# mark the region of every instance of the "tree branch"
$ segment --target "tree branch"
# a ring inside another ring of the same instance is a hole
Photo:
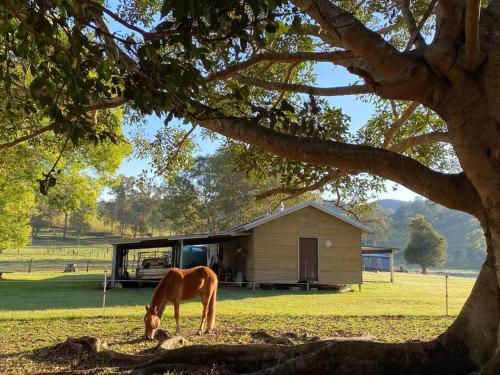
[[[0,145],[0,150],[10,148],[15,146],[21,143],[37,137],[40,135],[50,131],[54,129],[55,127],[55,123],[51,124],[36,130],[29,134],[16,139],[12,141],[1,144]]]
[[[395,121],[394,124],[390,127],[385,136],[383,143],[381,147],[387,149],[392,140],[397,132],[408,120],[418,107],[419,103],[415,102],[411,102],[410,104],[398,120]]]
[[[389,150],[394,152],[399,153],[411,147],[412,147],[424,144],[439,142],[449,142],[449,136],[447,132],[433,132],[419,135],[406,139],[403,141],[390,147],[389,146]]]
[[[424,54],[425,59],[429,64],[434,66],[438,69],[440,73],[453,82],[460,81],[463,77],[463,71],[460,65],[456,63],[456,46],[457,38],[462,29],[462,21],[463,17],[462,8],[462,2],[457,0],[440,0],[438,3],[438,15],[436,18],[436,32],[433,42],[425,49]],[[431,5],[437,1],[432,0]]]
[[[85,108],[85,110],[90,111],[94,111],[106,109],[115,108],[120,106],[128,102],[128,99],[127,99],[123,97],[115,97],[108,100],[106,100],[99,102],[91,103],[89,106]]]
[[[297,6],[301,8],[311,17],[324,29],[329,33],[336,36],[340,41],[343,48],[351,51],[359,57],[366,59],[379,73],[383,75],[385,81],[389,83],[393,83],[403,79],[408,78],[412,70],[417,64],[416,60],[400,52],[387,42],[377,33],[367,28],[350,13],[337,6],[332,2],[328,0],[294,0],[293,3]]]
[[[340,41],[337,37],[319,26],[307,23],[301,23],[301,25],[297,27],[293,28],[288,31],[289,34],[306,35],[316,37],[322,40],[322,42],[327,44],[333,47],[341,47]]]
[[[284,91],[309,94],[309,95],[322,96],[336,96],[349,95],[373,93],[373,89],[366,85],[358,85],[334,87],[317,87],[300,84],[294,84],[278,82],[271,82],[251,77],[243,76],[239,74],[235,74],[235,79],[242,83],[263,88],[268,90],[279,91]]]
[[[153,33],[151,33],[146,31],[140,28],[125,21],[116,14],[110,10],[104,7],[100,7],[102,11],[109,16],[114,20],[119,23],[123,26],[140,34],[146,39]]]
[[[117,62],[122,61],[128,68],[136,65],[130,56],[129,56],[120,49],[116,43],[113,36],[110,31],[106,23],[103,18],[104,17],[99,16],[96,20],[97,30],[95,30],[100,32],[109,51],[114,58]]]
[[[56,127],[56,123],[52,123],[52,124],[42,127],[24,136],[18,138],[12,141],[0,144],[0,150],[10,148],[18,145],[19,144],[37,137],[52,130]],[[91,112],[99,110],[117,107],[126,103],[127,99],[119,97],[105,101],[92,104],[84,109]]]
[[[308,52],[286,53],[277,53],[269,52],[257,54],[243,62],[233,64],[221,71],[208,75],[204,80],[205,83],[212,83],[216,81],[227,79],[231,77],[238,72],[261,62],[275,62],[288,63],[299,63],[308,61],[325,62],[330,62],[335,63],[352,58],[353,54],[348,51],[337,51],[333,52]]]
[[[192,127],[177,144],[176,147],[174,154],[169,159],[167,162],[166,166],[162,168],[158,171],[157,170],[156,175],[160,175],[164,173],[169,170],[174,161],[176,160],[181,149],[186,142],[189,137],[192,133],[197,127],[196,123]]]
[[[337,169],[330,170],[331,171],[314,183],[301,188],[287,188],[283,187],[271,189],[257,195],[256,196],[256,200],[262,200],[271,196],[279,194],[286,194],[290,196],[289,198],[295,197],[302,194],[310,191],[314,191],[319,189],[329,182],[333,179],[339,177],[346,173],[344,173]]]
[[[284,80],[284,83],[289,83],[289,81],[293,72],[293,71],[298,64],[296,63],[292,63],[289,67]],[[282,91],[279,95],[273,106],[273,107],[277,107],[282,101],[285,95],[286,91]]]
[[[437,0],[432,0],[428,6],[418,25],[411,33],[410,39],[407,44],[405,51],[410,49],[414,42],[416,44],[417,48],[419,48],[417,42],[418,44],[418,38],[421,38],[423,42],[425,47],[426,44],[421,35],[420,32],[422,29],[435,6],[436,6]],[[409,3],[408,6],[409,8]]]
[[[467,71],[471,72],[475,71],[482,62],[484,58],[480,48],[479,31],[481,0],[467,0],[465,23],[465,35],[464,58],[464,67]]]
[[[223,118],[203,118],[193,119],[205,128],[217,133],[254,146],[264,151],[289,159],[315,165],[329,166],[341,169],[347,169],[351,173],[367,172],[399,183],[416,192],[434,201],[451,208],[461,210],[482,217],[480,199],[475,189],[463,173],[457,174],[446,174],[432,170],[411,158],[375,147],[307,138],[286,134],[255,124],[255,119]]]
[[[396,104],[394,100],[390,100],[389,102],[390,104],[392,113],[395,118],[399,116],[397,110]]]
[[[420,28],[417,28],[416,22],[412,12],[410,4],[411,0],[401,0],[401,10],[411,36],[409,44],[409,48],[407,44],[407,49],[409,49],[414,42],[416,48],[421,49],[426,47],[426,43],[420,32],[422,26],[423,27],[422,21]]]

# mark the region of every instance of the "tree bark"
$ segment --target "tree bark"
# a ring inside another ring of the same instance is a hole
[[[422,274],[426,275],[427,273],[427,266],[425,265],[421,265],[422,270]]]

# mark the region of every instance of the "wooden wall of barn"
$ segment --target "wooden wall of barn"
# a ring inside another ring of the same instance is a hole
[[[294,283],[298,281],[298,237],[317,237],[319,244],[319,256],[318,260],[319,284],[355,284],[362,283],[361,230],[343,221],[325,213],[313,207],[306,207],[299,210],[264,224],[253,229],[252,243],[253,267],[252,277],[247,279],[259,282],[273,282]],[[331,241],[331,248],[326,245],[327,239]]]

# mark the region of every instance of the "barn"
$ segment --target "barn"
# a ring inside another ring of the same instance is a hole
[[[186,268],[198,265],[205,265],[213,267],[214,263],[219,262],[218,272],[220,281],[259,284],[284,284],[311,283],[325,285],[362,284],[363,252],[376,252],[373,248],[363,247],[362,242],[364,236],[370,231],[368,227],[337,212],[317,201],[303,202],[285,209],[234,227],[220,233],[162,237],[128,240],[114,243],[112,282],[132,280],[153,280],[159,278],[170,267]],[[388,249],[376,248],[390,254],[392,266],[392,252]]]

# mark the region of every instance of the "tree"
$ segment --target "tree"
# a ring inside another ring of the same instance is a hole
[[[474,229],[466,235],[466,257],[471,261],[475,263],[479,262],[483,262],[486,255],[486,242],[484,232],[480,229]]]
[[[51,131],[77,142],[86,139],[100,140],[114,136],[108,130],[94,127],[91,116],[97,110],[126,104],[139,114],[157,114],[169,120],[177,118],[240,142],[250,152],[268,153],[267,160],[275,160],[281,171],[291,172],[280,192],[293,192],[331,185],[335,189],[337,178],[364,173],[392,180],[439,204],[477,216],[486,236],[487,256],[469,299],[449,330],[432,342],[399,344],[396,357],[392,346],[375,343],[341,342],[322,348],[307,345],[300,354],[292,350],[259,349],[258,356],[251,356],[253,347],[239,353],[238,364],[247,370],[276,365],[267,372],[283,373],[339,368],[335,358],[342,357],[342,368],[352,372],[369,367],[375,372],[394,372],[391,362],[401,360],[396,369],[401,373],[494,371],[500,361],[499,341],[500,313],[500,279],[499,128],[500,112],[498,86],[500,75],[499,29],[500,1],[490,0],[485,8],[479,0],[397,1],[360,1],[299,0],[199,1],[172,0],[160,1],[126,1],[118,11],[97,1],[29,1],[5,0],[0,6],[0,54],[4,67],[1,78],[5,91],[20,90],[26,92],[26,111],[33,114],[33,106],[52,123],[11,133],[10,138],[0,147],[7,148]],[[368,95],[376,102],[377,116],[358,134],[346,134],[344,118],[315,96]],[[362,82],[342,87],[317,87],[310,66],[319,62],[345,67]],[[221,347],[206,351],[205,360],[225,357]],[[11,66],[15,60],[25,69],[20,73]],[[293,176],[302,176],[309,184],[304,186]],[[366,352],[371,352],[368,366]]]
[[[475,218],[468,214],[460,211],[452,210],[428,200],[417,197],[413,202],[404,202],[391,214],[392,224],[389,233],[388,245],[399,248],[404,249],[409,240],[407,228],[411,219],[418,215],[422,216],[446,239],[448,256],[445,265],[447,267],[469,267],[480,266],[484,261],[483,257],[480,263],[473,263],[463,255],[466,247],[468,233],[480,228],[480,224]],[[401,252],[396,254],[396,261],[404,262],[404,254]],[[456,252],[463,253],[455,255]]]
[[[408,225],[409,241],[404,251],[404,256],[408,263],[413,264],[419,264],[422,268],[422,273],[427,275],[427,268],[443,264],[446,259],[446,248],[447,246],[445,238],[439,234],[423,216],[417,216],[410,221]]]
[[[176,176],[163,184],[161,210],[163,216],[170,224],[172,230],[177,233],[216,233],[263,215],[269,213],[279,205],[281,199],[274,197],[269,197],[264,200],[256,200],[256,195],[267,189],[271,183],[269,178],[261,178],[257,179],[242,172],[235,161],[231,150],[223,149],[213,155],[197,157],[191,169],[184,169]],[[308,194],[308,198],[313,198],[314,194]],[[293,204],[298,198],[287,203]]]
[[[380,246],[388,241],[390,232],[392,220],[390,216],[389,216],[381,210],[377,203],[373,203],[363,213],[358,219],[359,219],[368,226],[373,231],[367,235],[367,243],[368,243],[374,246]]]
[[[100,207],[100,216],[106,221],[111,224],[119,223],[120,236],[124,237],[127,228],[131,230],[134,238],[138,235],[144,236],[147,232],[151,233],[155,228],[159,230],[160,200],[159,189],[154,180],[145,179],[142,175],[140,178],[120,176],[114,183],[111,189],[111,199],[101,202]]]

